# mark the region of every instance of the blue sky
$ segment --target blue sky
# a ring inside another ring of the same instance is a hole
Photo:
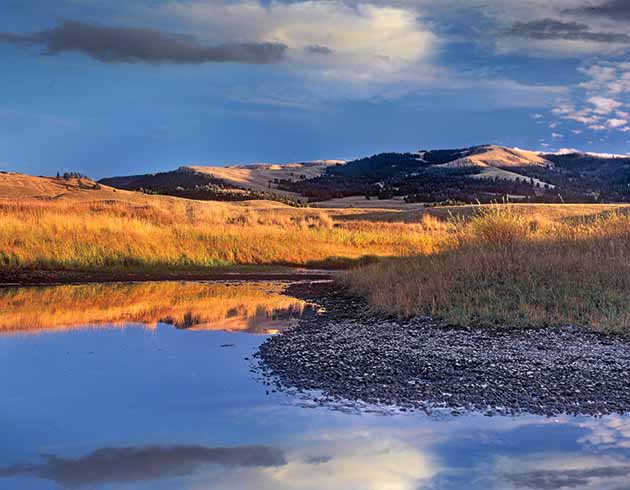
[[[0,6],[0,169],[38,174],[75,170],[97,177],[171,169],[183,164],[231,164],[253,162],[284,162],[357,157],[384,151],[409,151],[490,143],[549,151],[565,148],[618,153],[630,153],[630,35],[630,2],[615,0],[383,0],[366,1],[340,0],[281,1],[277,0],[4,0]]]

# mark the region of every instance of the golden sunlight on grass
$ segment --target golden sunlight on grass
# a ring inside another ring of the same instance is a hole
[[[160,322],[187,329],[245,331],[261,333],[272,333],[285,326],[305,308],[305,302],[282,294],[283,287],[277,284],[256,283],[234,284],[188,282],[153,282],[149,283],[126,283],[10,288],[0,290],[0,335],[5,334],[48,331],[63,331],[78,328],[136,324],[153,328]]]
[[[231,264],[246,264],[344,266],[348,260],[368,256],[395,256],[433,252],[441,237],[426,233],[421,224],[409,225],[397,223],[345,222],[335,223],[327,212],[320,210],[299,209],[260,203],[252,207],[224,203],[189,201],[182,199],[156,199],[147,204],[113,201],[89,201],[83,202],[27,200],[15,201],[0,201],[0,269],[99,270],[135,267],[139,269],[200,268]]]
[[[570,216],[553,219],[543,214],[521,213],[516,206],[498,205],[480,208],[470,218],[452,218],[453,236],[442,252],[431,255],[387,260],[344,273],[342,280],[354,293],[365,296],[375,310],[401,315],[432,315],[460,325],[481,324],[520,326],[541,326],[553,324],[574,324],[589,325],[607,331],[627,331],[630,327],[630,216],[623,209],[587,216]]]

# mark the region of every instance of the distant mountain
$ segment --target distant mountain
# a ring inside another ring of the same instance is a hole
[[[397,198],[412,202],[438,203],[443,202],[488,202],[505,199],[535,202],[630,202],[630,157],[565,151],[556,153],[544,153],[492,145],[481,145],[469,148],[428,150],[411,153],[384,153],[348,162],[333,160],[288,164],[258,164],[223,167],[188,166],[169,172],[103,179],[101,183],[117,188],[201,199],[239,200],[250,199],[271,199],[295,203],[305,200],[320,201],[353,196],[382,199]]]

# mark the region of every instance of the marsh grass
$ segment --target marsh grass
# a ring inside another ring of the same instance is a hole
[[[345,272],[341,280],[355,293],[367,297],[374,310],[399,315],[432,315],[460,325],[539,326],[562,324],[588,325],[606,331],[628,331],[630,327],[630,217],[622,211],[605,212],[596,216],[556,220],[519,213],[514,207],[497,205],[481,208],[468,219],[452,219],[452,238],[439,254],[385,260],[365,267]]]
[[[357,212],[356,219],[346,219],[350,212],[298,209],[262,203],[253,206],[168,199],[147,202],[36,200],[0,200],[0,271],[28,270],[114,271],[176,271],[236,265],[309,266],[349,269],[340,279],[355,293],[367,297],[374,310],[400,315],[429,314],[457,324],[528,326],[573,323],[620,331],[630,329],[630,218],[626,208],[498,205],[444,211],[445,216],[434,216],[434,210],[396,220],[388,213],[380,220]]]
[[[55,270],[107,270],[125,268],[140,270],[196,268],[208,268],[233,264],[346,267],[353,261],[372,256],[398,256],[432,252],[439,246],[440,236],[429,234],[421,225],[411,226],[393,223],[336,223],[326,211],[280,207],[250,208],[222,203],[170,200],[150,205],[112,201],[84,202],[22,200],[0,202],[0,268],[5,270],[22,269]]]

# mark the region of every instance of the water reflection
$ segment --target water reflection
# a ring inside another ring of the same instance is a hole
[[[39,462],[24,462],[0,468],[0,478],[31,477],[51,482],[65,488],[124,488],[157,488],[234,490],[254,488],[258,490],[308,490],[365,489],[376,490],[495,489],[508,490],[545,489],[620,490],[630,488],[630,453],[594,445],[586,446],[581,443],[593,434],[574,419],[547,421],[531,418],[524,421],[504,420],[494,424],[476,417],[438,422],[407,417],[397,422],[374,419],[364,426],[341,430],[320,426],[318,430],[287,437],[283,446],[236,446],[232,447],[180,446],[150,446],[102,448],[75,458],[55,455],[42,457]],[[547,438],[563,432],[585,435],[586,439],[564,437],[561,444]],[[462,458],[452,449],[459,444],[469,454]],[[611,419],[602,419],[604,425],[615,422]],[[315,416],[316,423],[322,424],[321,417]]]
[[[77,328],[137,324],[153,329],[159,323],[166,323],[181,329],[241,331],[253,333],[275,333],[291,324],[303,312],[305,302],[282,294],[284,286],[276,283],[242,283],[154,282],[139,283],[99,284],[0,289],[0,334],[48,331],[64,331]]]
[[[153,480],[192,474],[205,465],[213,464],[227,466],[259,467],[285,465],[286,461],[280,450],[264,446],[224,447],[214,448],[199,446],[148,446],[138,447],[103,448],[76,459],[52,455],[44,456],[41,463],[23,463],[0,469],[0,477],[23,476],[33,476],[38,478],[51,480],[65,487],[97,486],[112,483],[124,483]]]
[[[290,394],[276,393],[252,377],[248,360],[265,337],[245,334],[285,328],[304,307],[303,303],[282,294],[283,284],[150,283],[17,289],[0,291],[0,373],[0,488],[27,490],[210,490],[513,490],[540,489],[624,490],[630,488],[630,418],[619,416],[596,418],[488,417],[473,415],[435,419],[419,414],[384,415],[334,412],[324,407],[304,408]],[[119,327],[140,323],[154,328],[105,328],[113,323]],[[8,335],[17,332],[37,332],[41,335]]]

